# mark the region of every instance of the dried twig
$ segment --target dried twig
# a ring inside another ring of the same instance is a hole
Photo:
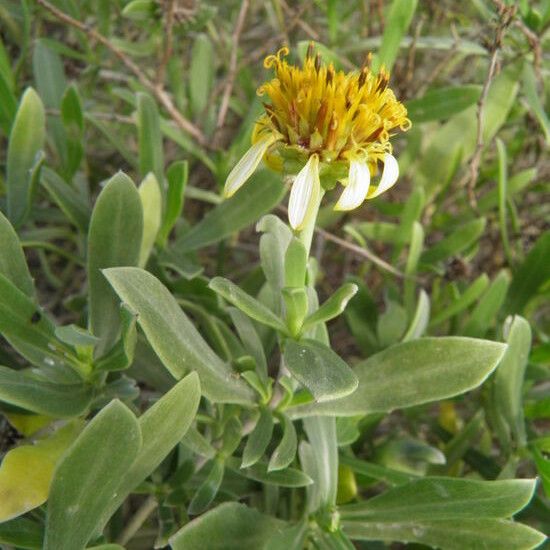
[[[371,252],[366,248],[358,246],[339,237],[317,226],[315,228],[315,234],[321,236],[324,240],[332,242],[348,250],[357,256],[370,261],[386,271],[391,273],[400,278],[410,278],[410,276],[406,275],[388,263]],[[288,216],[288,209],[282,205],[278,205],[277,210]]]
[[[384,270],[400,278],[407,278],[407,276],[371,252],[366,248],[353,244],[321,228],[316,227],[314,232],[320,235],[325,239],[334,243],[354,253],[355,255],[368,260],[375,264]]]
[[[122,531],[117,540],[117,542],[123,545],[127,544],[139,530],[158,506],[158,502],[153,496],[149,496],[144,502]]]
[[[421,34],[422,28],[425,21],[425,17],[421,16],[415,27],[413,38],[407,57],[406,72],[404,80],[406,89],[410,89],[410,85],[413,81],[415,65],[416,51],[417,42]]]
[[[489,89],[495,74],[500,50],[505,32],[512,22],[516,12],[516,5],[508,6],[501,0],[492,0],[497,8],[499,17],[493,40],[490,47],[491,55],[489,67],[477,106],[477,127],[476,146],[472,157],[470,158],[468,170],[460,181],[459,186],[461,188],[467,187],[469,201],[472,209],[477,210],[477,203],[475,195],[475,187],[478,178],[484,144],[483,136],[484,128],[484,112]]]
[[[443,71],[449,67],[450,62],[455,56],[458,51],[460,44],[460,37],[456,29],[455,25],[451,22],[451,32],[453,36],[453,45],[442,59],[435,66],[426,78],[419,80],[419,86],[409,92],[409,97],[422,96],[440,74]]]
[[[264,47],[258,48],[251,53],[246,60],[246,63],[253,63],[257,61],[273,50],[278,45],[284,42],[284,36],[279,35],[272,38],[265,43]],[[304,1],[294,13],[294,17],[287,23],[285,30],[287,33],[294,29],[298,25],[302,18],[302,15],[309,9],[311,5],[309,1]]]
[[[156,85],[161,88],[164,84],[166,68],[172,54],[173,48],[173,29],[176,0],[165,0],[165,15],[164,38],[164,50],[157,69],[156,78]]]
[[[105,37],[97,31],[84,23],[75,19],[59,9],[46,0],[37,0],[37,3],[42,6],[60,21],[79,30],[104,46],[116,56],[136,77],[142,85],[152,93],[167,112],[179,128],[194,137],[202,146],[207,147],[209,146],[204,135],[201,130],[183,116],[175,106],[170,97],[161,87],[156,85],[139,67],[137,64],[122,51],[115,46]]]
[[[244,23],[249,6],[249,0],[242,0],[240,9],[232,36],[232,42],[230,60],[228,73],[218,114],[216,127],[218,130],[223,127],[228,110],[230,100],[237,72],[237,59],[239,40],[243,29]]]
[[[118,123],[134,125],[136,122],[134,118],[129,116],[119,115],[115,113],[97,112],[86,112],[85,115],[92,117],[99,120],[104,120],[112,122],[118,122]],[[61,117],[61,111],[58,109],[47,108],[45,114],[57,117]]]
[[[311,40],[315,40],[315,41],[319,40],[319,34],[309,25],[307,23],[304,19],[300,18],[295,22],[308,36]],[[281,5],[284,11],[289,15],[293,15],[290,7],[285,0],[281,0]],[[288,27],[285,31],[288,32]]]

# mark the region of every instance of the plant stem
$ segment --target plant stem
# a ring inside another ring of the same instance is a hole
[[[149,496],[137,511],[128,524],[121,533],[117,540],[118,544],[125,545],[137,533],[150,515],[157,507],[158,503],[155,497]]]

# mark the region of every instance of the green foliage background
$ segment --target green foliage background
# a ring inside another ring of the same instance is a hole
[[[397,541],[414,547],[518,549],[538,547],[550,528],[550,373],[549,88],[550,1],[455,0],[204,2],[188,0],[0,0],[0,547],[11,548],[81,549],[201,548],[380,548]],[[249,146],[254,121],[263,109],[255,88],[268,77],[261,60],[287,43],[296,62],[311,42],[341,69],[355,70],[371,50],[375,69],[383,65],[392,71],[391,86],[409,110],[413,130],[393,140],[401,177],[392,191],[348,215],[331,210],[336,198],[329,192],[322,206],[308,267],[284,222],[286,187],[279,175],[262,169],[229,201],[220,199],[225,177]],[[296,286],[316,302],[315,284],[321,306],[295,334],[281,310],[281,294]]]

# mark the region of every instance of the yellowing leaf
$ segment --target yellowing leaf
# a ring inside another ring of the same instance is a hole
[[[29,414],[5,413],[5,415],[8,421],[18,432],[27,437],[35,433],[46,426],[54,420],[53,418],[45,415]]]
[[[51,481],[56,464],[67,447],[75,440],[83,425],[82,421],[74,421],[60,429],[48,438],[40,440],[32,445],[23,445],[8,452],[0,465],[0,522],[6,521],[23,514],[32,509],[42,504],[47,500]]]

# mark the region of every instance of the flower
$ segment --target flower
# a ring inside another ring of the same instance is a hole
[[[261,96],[266,95],[271,103],[264,103],[265,113],[257,120],[252,138],[253,144],[229,174],[224,191],[226,196],[231,196],[243,185],[263,159],[270,168],[292,174],[297,174],[292,185],[289,202],[289,221],[294,230],[300,230],[304,225],[310,212],[321,196],[321,189],[332,189],[338,181],[345,187],[335,206],[335,210],[351,210],[361,205],[365,199],[377,197],[395,184],[399,173],[398,163],[392,153],[391,132],[396,129],[407,131],[411,125],[405,106],[397,100],[392,90],[388,88],[389,74],[382,68],[377,75],[370,70],[370,54],[360,70],[347,73],[335,70],[333,63],[324,66],[319,55],[313,56],[313,45],[310,45],[302,67],[291,66],[284,58],[290,51],[284,47],[275,55],[267,56],[263,67],[274,69],[275,77],[261,86],[256,93]],[[377,186],[370,183],[379,170],[379,163],[383,168]]]

